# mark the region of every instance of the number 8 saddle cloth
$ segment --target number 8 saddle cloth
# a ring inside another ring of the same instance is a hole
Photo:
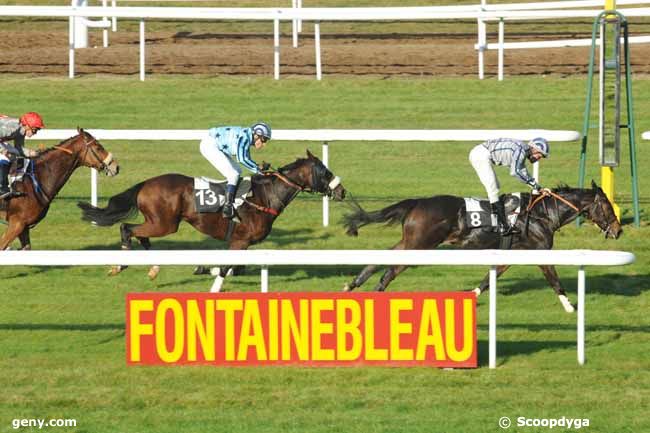
[[[465,221],[468,227],[472,229],[477,228],[488,228],[489,230],[496,229],[496,220],[493,221],[489,202],[488,200],[471,197],[465,197]],[[521,193],[514,193],[502,196],[501,199],[504,203],[506,217],[511,225],[515,224],[521,211],[522,203]]]

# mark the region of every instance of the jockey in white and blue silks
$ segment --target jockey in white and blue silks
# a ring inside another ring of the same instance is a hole
[[[510,138],[500,138],[489,140],[474,147],[469,155],[469,159],[479,178],[486,190],[491,207],[491,211],[496,220],[502,235],[510,235],[516,230],[509,225],[505,216],[504,204],[499,199],[499,184],[492,165],[508,166],[510,170],[510,175],[529,185],[533,190],[538,191],[543,189],[528,172],[526,165],[526,159],[535,162],[549,155],[550,149],[548,141],[543,138],[536,138],[528,142]]]
[[[261,169],[250,156],[250,149],[252,145],[257,149],[262,149],[271,138],[271,129],[267,124],[260,122],[249,128],[232,126],[228,127],[216,127],[209,129],[207,136],[200,141],[200,153],[227,179],[226,194],[226,201],[223,208],[223,215],[229,219],[234,217],[233,201],[241,173],[240,163],[254,173],[258,173]]]

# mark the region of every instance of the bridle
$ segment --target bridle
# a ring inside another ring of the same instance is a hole
[[[107,156],[103,159],[100,157],[92,145],[97,143],[97,139],[94,137],[89,141],[86,140],[86,136],[82,132],[82,136],[84,148],[84,154],[82,159],[86,159],[85,158],[89,151],[95,159],[99,166],[98,170],[102,171],[109,176],[110,172],[110,164],[114,161],[112,153],[108,152]],[[53,148],[55,149],[72,155],[74,152],[69,149],[64,148],[59,145]]]
[[[605,213],[602,207],[602,200],[598,192],[595,193],[595,197],[592,203],[581,209],[560,195],[552,191],[543,191],[540,195],[531,202],[526,209],[528,214],[532,208],[545,198],[545,197],[550,196],[554,198],[556,203],[556,211],[558,214],[558,221],[559,219],[559,208],[557,204],[557,200],[562,202],[575,211],[576,215],[587,213],[593,221],[592,214],[593,209],[597,206],[600,208],[601,214],[605,215]],[[599,227],[605,234],[606,239],[610,231],[611,227],[616,220],[615,215],[614,218],[607,221],[605,228]],[[545,213],[549,214],[547,209]],[[545,201],[543,205],[547,205]]]
[[[261,173],[265,176],[271,176],[275,177],[287,185],[295,190],[291,196],[287,203],[292,201],[298,193],[302,192],[326,194],[330,198],[335,188],[341,183],[340,177],[334,175],[330,182],[326,184],[322,180],[325,168],[315,164],[312,168],[311,172],[312,176],[312,187],[303,186],[288,177],[282,173],[282,169],[269,172]],[[269,206],[262,206],[245,199],[249,205],[262,212],[277,216],[286,206],[285,202],[280,210],[276,210]]]

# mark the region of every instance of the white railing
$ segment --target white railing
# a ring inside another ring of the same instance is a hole
[[[585,295],[586,287],[585,266],[618,266],[634,263],[635,255],[629,252],[577,250],[399,250],[260,250],[232,251],[228,250],[150,251],[0,251],[0,266],[69,266],[126,265],[257,265],[261,266],[261,292],[268,292],[268,266],[294,266],[405,265],[438,265],[489,266],[489,368],[496,368],[496,318],[497,293],[496,286],[497,276],[496,265],[565,265],[578,266],[577,305],[577,358],[580,365],[585,363]],[[432,288],[438,290],[445,290],[444,286]]]
[[[290,21],[294,22],[311,21],[315,22],[316,60],[317,79],[321,79],[320,21],[392,21],[401,20],[422,21],[476,19],[479,26],[478,34],[479,54],[479,77],[483,78],[483,53],[486,42],[485,22],[496,20],[530,20],[580,18],[595,18],[603,9],[593,9],[545,10],[542,5],[529,6],[527,10],[512,10],[513,6],[508,10],[498,10],[486,5],[482,5],[459,7],[414,7],[316,8],[210,8],[184,7],[84,7],[80,8],[59,6],[0,6],[0,17],[20,16],[43,17],[69,17],[69,77],[74,78],[75,17],[93,18],[102,18],[108,16],[140,20],[140,79],[145,80],[145,19],[204,20],[222,21],[227,20],[251,20],[274,21],[274,78],[279,80],[279,61],[280,57],[279,32],[280,21]],[[650,8],[629,8],[618,10],[629,17],[650,16]],[[629,4],[646,4],[648,0],[639,0]]]
[[[650,140],[650,131],[647,131],[642,133],[642,138],[645,140]]]
[[[496,138],[505,137],[528,140],[538,137],[543,137],[552,142],[570,142],[579,140],[582,136],[576,131],[550,130],[533,129],[523,130],[354,130],[321,129],[317,130],[273,130],[273,136],[274,140],[293,141],[315,141],[322,142],[322,155],[321,159],[325,165],[329,167],[329,143],[335,141],[407,141],[411,142],[420,141],[432,142],[439,141],[471,141],[478,142]],[[87,129],[98,140],[173,140],[178,141],[191,140],[200,141],[206,134],[208,130],[119,130]],[[77,134],[77,130],[71,129],[45,129],[31,139],[46,140],[64,140]],[[97,207],[98,199],[98,180],[97,171],[93,169],[91,173],[91,204]],[[329,226],[329,204],[328,197],[323,197],[323,226]],[[533,164],[533,177],[539,182],[539,166],[537,162]]]

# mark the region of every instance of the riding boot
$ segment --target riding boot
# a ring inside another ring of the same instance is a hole
[[[234,207],[233,205],[236,188],[236,185],[231,185],[226,185],[226,189],[225,202],[222,211],[223,216],[228,219],[232,219],[234,216]]]
[[[11,195],[11,191],[8,185],[8,178],[10,166],[9,164],[0,164],[0,200]]]
[[[511,236],[509,235],[520,233],[520,231],[514,227],[510,225],[505,215],[505,210],[503,202],[499,201],[494,203],[490,203],[491,209],[492,214],[496,216],[499,233],[503,236]]]

